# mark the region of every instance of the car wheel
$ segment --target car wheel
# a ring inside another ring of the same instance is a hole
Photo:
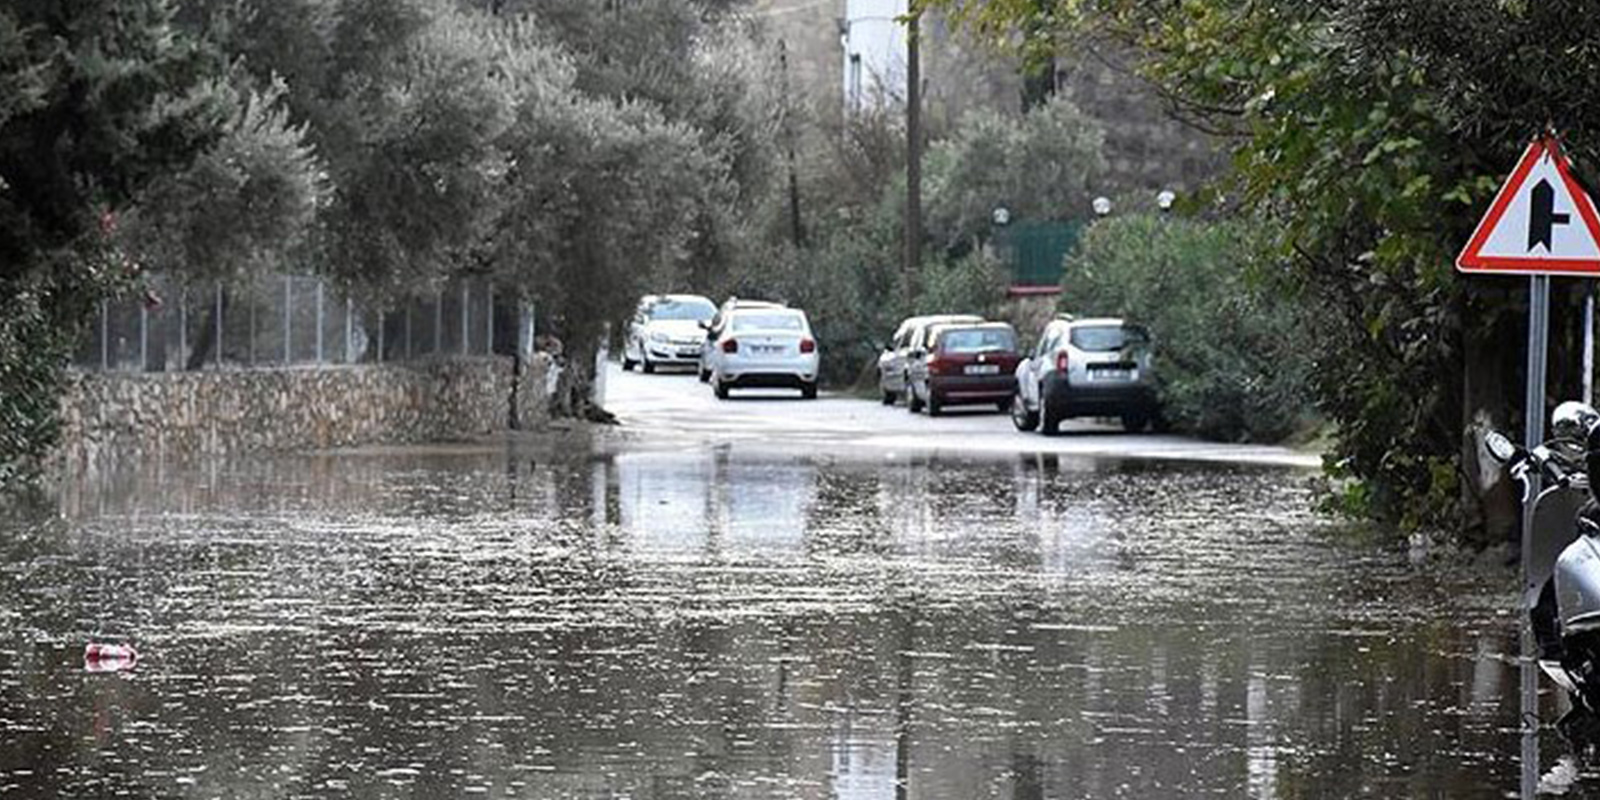
[[[938,395],[931,391],[927,400],[927,412],[930,417],[935,417],[940,416],[943,412],[943,404]]]
[[[710,381],[712,386],[715,397],[720,400],[727,400],[729,397],[729,388],[719,379],[714,378]]]
[[[699,381],[703,383],[709,383],[711,375],[711,372],[702,367],[699,372]]]
[[[646,374],[654,374],[656,370],[656,366],[649,360],[648,356],[643,356],[641,361],[642,367],[642,371]]]
[[[1059,408],[1050,402],[1049,396],[1041,385],[1040,398],[1040,416],[1041,432],[1046,435],[1055,435],[1059,433],[1059,427],[1063,417]]]
[[[1122,414],[1120,419],[1123,427],[1128,433],[1140,433],[1144,431],[1148,428],[1151,421],[1148,413],[1144,411],[1133,411]]]
[[[918,394],[914,386],[908,384],[907,391],[907,408],[912,413],[917,413],[923,410],[923,403]]]
[[[897,393],[892,390],[882,390],[882,396],[881,400],[883,405],[888,406],[893,406],[897,400]]]
[[[808,400],[813,400],[817,398],[818,392],[818,387],[816,381],[802,384],[801,389],[802,398]]]
[[[1039,422],[1039,415],[1037,411],[1028,409],[1020,393],[1013,396],[1009,407],[1011,418],[1016,429],[1020,431],[1027,432],[1037,429]]]
[[[632,371],[637,363],[623,355],[623,357],[621,366],[624,371]]]

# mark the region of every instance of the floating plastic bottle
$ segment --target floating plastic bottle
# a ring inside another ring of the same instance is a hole
[[[86,646],[84,656],[85,670],[91,672],[117,672],[131,670],[138,660],[138,653],[130,645],[102,643],[91,643]]]

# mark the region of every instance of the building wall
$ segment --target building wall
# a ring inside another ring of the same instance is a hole
[[[94,469],[122,459],[222,456],[253,451],[299,451],[378,444],[396,444],[459,440],[508,429],[515,390],[516,414],[522,428],[543,423],[549,358],[539,353],[519,380],[508,357],[453,358],[405,364],[307,367],[167,373],[70,373],[68,389],[61,400],[62,440],[56,459],[69,471]]]
[[[872,106],[880,107],[904,100],[906,96],[907,60],[907,27],[899,21],[907,12],[907,0],[846,0],[841,35],[842,58],[840,72],[846,110]]]

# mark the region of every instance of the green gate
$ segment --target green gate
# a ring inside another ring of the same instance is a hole
[[[1005,232],[1014,287],[1055,287],[1061,284],[1064,258],[1076,245],[1083,227],[1079,222],[1041,221],[1037,222],[1018,222]]]

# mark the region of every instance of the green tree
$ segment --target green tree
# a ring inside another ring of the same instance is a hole
[[[0,318],[0,484],[29,471],[56,438],[56,410],[65,358],[98,299],[136,279],[137,266],[114,250],[112,236],[118,219],[152,183],[183,169],[224,135],[234,105],[219,83],[227,68],[215,50],[175,29],[172,6],[162,0],[101,0],[66,4],[42,1],[10,3],[0,14],[0,285],[10,307]]]

